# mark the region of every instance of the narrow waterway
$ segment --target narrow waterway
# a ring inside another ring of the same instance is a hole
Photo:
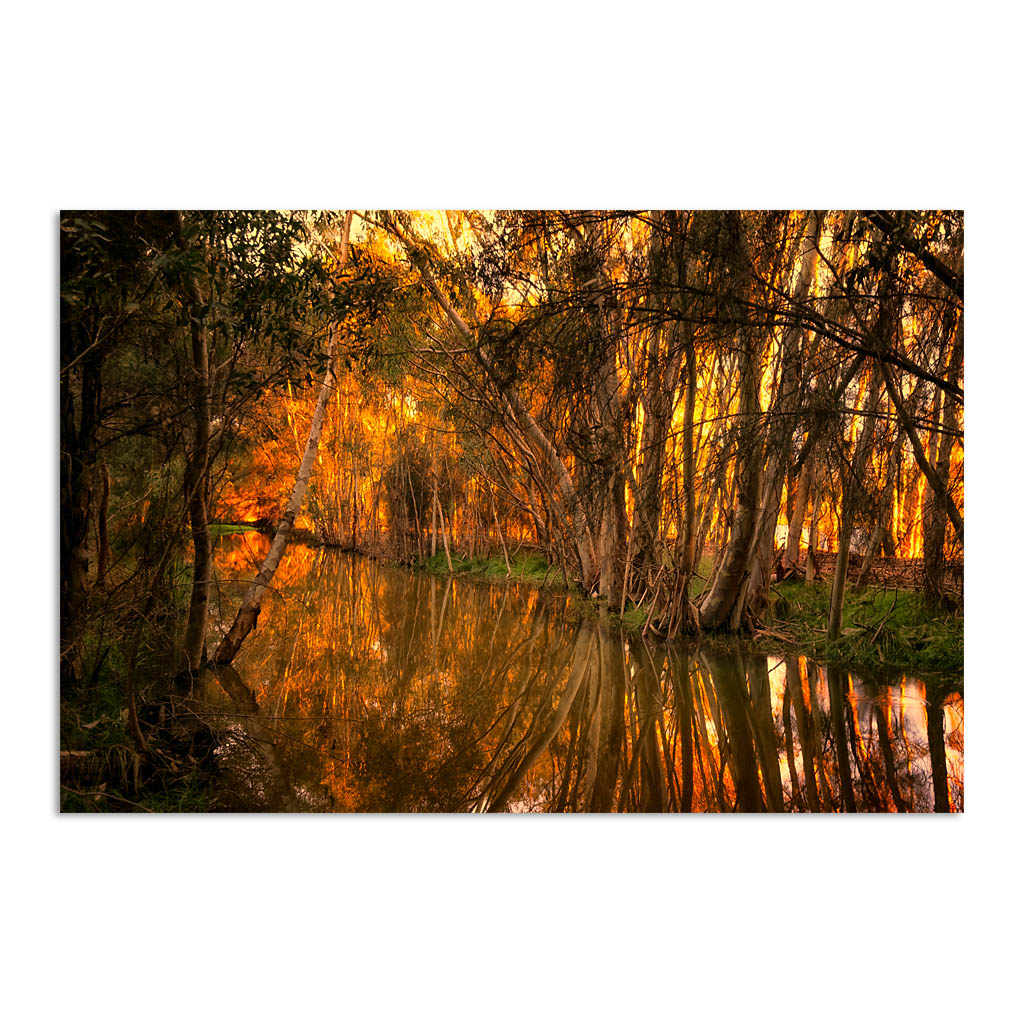
[[[196,695],[200,714],[218,733],[222,809],[265,811],[744,811],[961,811],[963,807],[963,699],[960,681],[889,674],[866,678],[795,655],[764,656],[737,644],[665,645],[624,633],[563,595],[508,582],[441,579],[338,552],[294,546],[285,556],[257,626],[233,666],[208,679]],[[228,622],[266,547],[265,538],[247,534],[222,538],[216,553],[219,587],[213,610]]]

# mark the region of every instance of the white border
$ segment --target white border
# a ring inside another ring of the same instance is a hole
[[[10,59],[2,69],[9,182],[3,265],[8,398],[4,418],[9,568],[4,596],[11,668],[3,776],[8,799],[5,929],[12,1020],[305,1020],[319,1009],[354,1020],[650,1019],[655,1012],[771,1021],[825,1014],[834,1021],[901,1016],[992,1019],[1011,1006],[1014,964],[1002,921],[1016,928],[1021,910],[1012,783],[1019,670],[998,644],[1018,629],[1016,438],[1020,401],[1018,71],[1019,14],[943,4],[727,4],[672,13],[665,6],[527,2],[487,11],[471,4],[389,5],[375,16],[293,2],[288,8],[185,2],[168,7],[121,3],[21,8],[8,17]],[[59,818],[54,814],[56,575],[55,235],[59,207],[259,206],[549,206],[840,207],[865,205],[967,208],[968,411],[967,813],[961,820],[599,820]]]

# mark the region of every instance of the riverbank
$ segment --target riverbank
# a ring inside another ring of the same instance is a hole
[[[765,624],[787,642],[816,657],[855,666],[876,666],[962,675],[964,663],[964,617],[961,613],[937,611],[928,607],[922,594],[914,591],[872,587],[849,587],[844,602],[842,627],[836,640],[828,639],[826,627],[830,600],[831,580],[817,582],[787,581],[775,585]]]
[[[745,639],[763,651],[796,650],[819,659],[841,663],[852,668],[902,670],[963,675],[963,614],[930,610],[920,593],[904,589],[848,586],[844,605],[842,627],[838,638],[830,640],[827,635],[831,579],[807,583],[799,579],[774,584],[761,630]],[[567,589],[563,576],[537,553],[513,557],[507,566],[502,556],[475,559],[452,556],[452,573],[496,582],[508,579],[548,588]],[[634,605],[628,601],[622,614],[610,609],[605,612],[626,630],[658,635],[649,604]],[[442,553],[420,562],[419,569],[441,576],[450,574],[446,556]],[[600,610],[605,602],[579,594],[582,609]],[[705,581],[696,577],[695,598],[702,592]]]

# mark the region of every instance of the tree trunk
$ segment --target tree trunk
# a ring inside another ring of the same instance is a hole
[[[648,273],[652,292],[659,304],[673,311],[679,320],[666,326],[659,325],[650,329],[644,351],[647,365],[636,368],[629,359],[631,376],[640,377],[643,415],[640,446],[639,484],[633,519],[634,541],[633,563],[637,571],[637,586],[651,586],[662,561],[658,542],[664,496],[663,481],[667,442],[676,405],[676,393],[684,352],[689,361],[688,370],[693,368],[693,326],[683,321],[683,296],[686,290],[686,266],[684,247],[687,225],[679,222],[680,213],[672,212],[652,214],[658,227],[653,233]],[[693,438],[693,405],[687,405],[689,414],[684,425],[683,451],[692,472]],[[670,234],[669,245],[665,245],[662,237],[663,223]]]
[[[805,581],[809,583],[816,579],[818,570],[816,555],[819,539],[820,501],[820,489],[815,475],[814,462],[809,460],[807,466],[810,472],[809,493],[810,519],[807,556],[805,568]]]
[[[434,497],[435,508],[440,517],[443,544],[449,573],[453,573],[453,567],[450,552],[448,538],[448,532],[446,528],[443,508],[436,493],[436,491]]]
[[[210,392],[208,331],[202,313],[203,304],[197,280],[193,274],[187,274],[182,280],[183,302],[188,314],[191,343],[190,395],[194,426],[194,439],[185,475],[185,492],[194,551],[192,586],[182,654],[182,670],[194,675],[199,671],[204,657],[209,599],[212,573],[212,543],[208,519],[208,506],[210,443]],[[184,246],[184,216],[178,213],[179,238]]]
[[[738,338],[740,394],[734,477],[737,489],[737,504],[728,545],[711,589],[699,607],[699,625],[706,630],[716,628],[729,621],[746,577],[750,549],[756,526],[761,474],[758,428],[761,411],[759,399],[761,346],[756,342],[753,327],[742,326]],[[745,265],[745,249],[742,224],[737,213],[724,215],[732,236],[730,256],[735,265],[733,273],[737,279],[730,304],[740,313],[749,291],[749,273]]]
[[[334,387],[334,364],[337,346],[337,334],[333,329],[327,355],[327,370],[311,423],[309,437],[288,505],[259,573],[247,592],[229,631],[216,650],[214,661],[219,665],[229,664],[256,623],[264,596],[287,546],[295,519],[302,505],[317,452],[326,407]],[[352,212],[347,210],[343,229],[342,250],[339,262],[339,273],[347,262]]]
[[[841,632],[846,583],[848,571],[849,552],[852,533],[852,525],[841,529],[831,591],[828,624],[828,639],[833,640],[838,638]]]
[[[873,415],[877,410],[880,394],[879,363],[875,362],[872,371],[868,394],[863,411],[864,421],[849,473],[844,476],[842,487],[843,495],[838,550],[831,594],[828,627],[828,636],[831,641],[837,639],[841,630],[843,609],[847,579],[850,546],[857,512],[862,502],[864,473],[872,445],[876,421]]]
[[[791,511],[788,520],[786,549],[783,558],[783,565],[787,568],[795,568],[799,563],[802,532],[808,506],[808,501],[810,489],[811,467],[806,462],[798,474],[796,490],[793,499]]]
[[[762,480],[761,497],[756,528],[747,566],[748,583],[744,597],[745,610],[756,616],[760,615],[766,601],[770,579],[770,565],[784,482],[789,461],[801,388],[801,344],[803,337],[802,325],[796,324],[785,329],[782,340],[778,383],[768,417],[769,424],[765,446],[766,462]],[[803,237],[799,271],[793,297],[797,303],[805,303],[810,292],[818,260],[818,241],[823,223],[816,211],[808,214]]]
[[[414,487],[409,466],[408,459],[405,460],[406,478],[409,488],[409,492],[413,507],[416,532],[417,558],[422,562],[423,554],[423,539],[422,535],[423,529],[421,523]]]
[[[929,493],[925,506],[923,536],[925,580],[924,594],[927,602],[933,607],[939,606],[944,599],[945,541],[947,513],[943,503],[933,491]],[[950,463],[956,425],[955,404],[950,395],[940,391],[942,434],[938,441],[935,473],[944,493],[948,493]],[[961,318],[950,364],[953,374],[963,357],[963,329]]]
[[[106,573],[109,565],[110,553],[108,534],[108,522],[110,479],[109,469],[105,463],[100,468],[101,491],[99,506],[97,510],[97,571],[96,584],[101,587],[105,585]]]
[[[437,547],[437,514],[438,502],[437,485],[436,466],[432,475],[432,511],[431,534],[431,558],[436,557]]]
[[[89,333],[75,319],[66,303],[61,303],[61,362],[66,366],[78,359],[77,365],[64,371],[60,378],[60,427],[61,433],[59,566],[60,574],[60,683],[62,688],[81,682],[83,668],[81,646],[88,574],[87,542],[92,506],[92,483],[100,405],[102,352],[94,346]]]
[[[745,355],[741,368],[744,382],[741,414],[745,424],[739,433],[736,459],[737,497],[738,502],[726,551],[710,592],[701,603],[699,615],[700,626],[705,629],[718,627],[729,620],[746,575],[748,560],[756,524],[758,499],[760,490],[760,467],[755,450],[756,422],[759,410],[757,398],[758,383],[754,368],[755,358],[749,342],[743,346]]]

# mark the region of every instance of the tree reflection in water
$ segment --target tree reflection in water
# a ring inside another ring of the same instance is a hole
[[[234,667],[208,679],[197,697],[202,714],[219,732],[224,808],[258,810],[419,811],[959,811],[963,809],[963,701],[958,683],[900,678],[862,680],[839,668],[818,666],[802,656],[764,657],[732,645],[666,646],[626,634],[574,606],[571,598],[518,585],[431,577],[350,555],[295,546],[274,579],[278,589]],[[225,539],[217,552],[224,629],[264,542],[251,536]]]

